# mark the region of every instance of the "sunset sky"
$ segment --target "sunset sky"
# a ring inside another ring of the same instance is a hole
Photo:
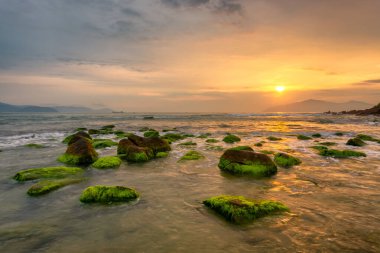
[[[0,0],[0,102],[16,104],[55,105],[80,105],[94,107],[108,107],[115,110],[138,111],[161,111],[258,112],[270,106],[309,99],[320,99],[338,102],[358,100],[374,104],[380,102],[380,0],[152,0]],[[279,85],[285,88],[282,92],[276,91]]]

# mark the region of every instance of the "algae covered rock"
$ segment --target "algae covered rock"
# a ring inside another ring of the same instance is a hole
[[[144,137],[150,138],[151,137],[159,137],[159,132],[155,130],[151,131],[148,131],[144,132]]]
[[[156,154],[156,158],[164,158],[168,156],[169,154],[169,152],[159,152]]]
[[[301,160],[288,154],[282,153],[278,153],[274,156],[274,160],[276,164],[282,167],[288,168],[293,166],[301,164]]]
[[[232,150],[239,151],[243,150],[248,151],[254,151],[251,147],[247,146],[239,146],[231,148],[227,149],[229,150]]]
[[[68,185],[73,184],[79,183],[86,179],[82,178],[65,178],[67,179],[49,180],[44,180],[37,183],[31,186],[27,192],[28,195],[33,196],[38,196],[43,195]]]
[[[45,148],[45,146],[41,144],[31,143],[27,144],[26,143],[25,147],[34,148],[40,149],[41,148]]]
[[[197,144],[197,143],[190,141],[188,142],[184,142],[177,145],[184,146],[196,146]]]
[[[82,170],[84,169],[72,167],[64,167],[60,166],[62,167],[53,167],[37,168],[24,170],[17,172],[15,176],[13,178],[18,181],[25,181],[38,179],[47,178],[62,178],[81,174],[85,171]]]
[[[95,149],[107,148],[108,147],[117,146],[118,144],[118,143],[113,141],[109,139],[94,139],[92,144]]]
[[[91,186],[85,189],[82,193],[80,197],[80,201],[84,203],[96,203],[109,204],[117,202],[128,202],[136,199],[139,197],[139,193],[133,189],[127,187],[119,186],[104,186],[101,185],[97,186]]]
[[[316,138],[320,138],[323,136],[319,133],[316,133],[311,135],[313,136],[311,137]]]
[[[357,137],[353,138],[352,138],[347,141],[346,145],[355,146],[365,146],[366,144],[363,140]]]
[[[330,149],[325,146],[314,146],[311,148],[315,149],[319,151],[319,155],[328,157],[339,158],[360,157],[366,157],[366,155],[365,153],[352,150],[340,150]]]
[[[369,141],[376,142],[380,143],[380,139],[375,138],[369,135],[362,134],[358,134],[356,138],[358,138],[364,141]]]
[[[80,131],[76,133],[68,136],[61,142],[69,145],[72,143],[73,143],[78,140],[78,139],[83,137],[84,138],[88,138],[86,139],[92,140],[91,136],[87,133],[83,131]]]
[[[100,169],[116,168],[120,166],[122,162],[120,158],[118,157],[110,156],[106,156],[108,157],[102,157],[98,159],[97,160],[97,161],[92,164],[92,167]]]
[[[193,150],[188,152],[183,156],[181,157],[179,161],[192,160],[198,160],[204,158],[204,156],[200,153],[197,151]]]
[[[185,139],[186,137],[186,136],[176,133],[168,133],[166,134],[162,137],[162,138],[166,140],[170,143],[176,142],[176,141]]]
[[[98,156],[97,152],[94,149],[90,140],[86,138],[80,137],[78,140],[73,143],[70,144],[67,149],[65,153],[66,154],[61,155],[57,160],[63,163],[74,165],[84,165],[93,163],[97,158]]]
[[[241,140],[238,136],[231,134],[228,135],[223,138],[223,140],[224,142],[229,143],[233,143],[241,141]]]
[[[268,140],[273,141],[277,141],[282,140],[282,138],[271,136],[267,137]]]
[[[204,205],[208,207],[216,212],[227,220],[238,224],[250,222],[254,220],[268,215],[289,211],[289,208],[283,204],[279,202],[268,200],[261,200],[259,201],[248,199],[242,196],[234,196],[222,195],[220,196],[213,197],[203,201]]]
[[[297,139],[300,140],[308,140],[313,139],[311,137],[303,135],[297,135]]]
[[[159,152],[166,152],[171,150],[171,148],[168,142],[165,140],[161,138],[157,137],[146,138],[131,134],[128,138],[130,140],[137,146],[141,147],[145,147],[151,149],[153,152],[155,154]]]
[[[256,177],[268,177],[273,175],[277,173],[277,167],[271,159],[267,155],[260,153],[256,153],[250,150],[227,150],[221,157],[218,166],[221,170],[232,174],[239,175],[248,175]]]
[[[120,157],[128,161],[133,162],[145,162],[150,160],[154,158],[154,154],[152,150],[152,149],[145,147],[140,147],[136,145],[131,140],[127,139],[123,139],[119,142],[117,152]]]
[[[219,141],[219,140],[211,138],[209,139],[207,139],[206,142],[209,143],[218,143]]]

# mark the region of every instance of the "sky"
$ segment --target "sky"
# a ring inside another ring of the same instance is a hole
[[[0,102],[16,104],[51,105],[81,105],[95,108],[106,107],[116,110],[147,112],[260,112],[271,106],[309,99],[319,99],[337,102],[356,100],[377,104],[380,98],[380,0],[177,0],[0,0]],[[278,86],[284,87],[284,92],[275,91]]]

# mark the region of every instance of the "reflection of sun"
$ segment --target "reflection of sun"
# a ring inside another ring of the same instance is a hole
[[[276,85],[275,90],[280,93],[284,91],[285,89],[285,87],[283,86],[277,86]]]

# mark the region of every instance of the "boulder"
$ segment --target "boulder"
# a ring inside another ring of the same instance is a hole
[[[96,159],[97,159],[98,155],[89,139],[81,137],[76,141],[75,142],[70,144],[67,149],[65,153],[58,158],[58,161],[68,164],[75,165],[84,165],[93,163]]]
[[[105,186],[100,185],[96,186],[90,186],[84,190],[80,197],[80,201],[84,203],[95,203],[110,204],[116,202],[128,202],[136,199],[139,197],[139,193],[133,189],[121,186]]]

